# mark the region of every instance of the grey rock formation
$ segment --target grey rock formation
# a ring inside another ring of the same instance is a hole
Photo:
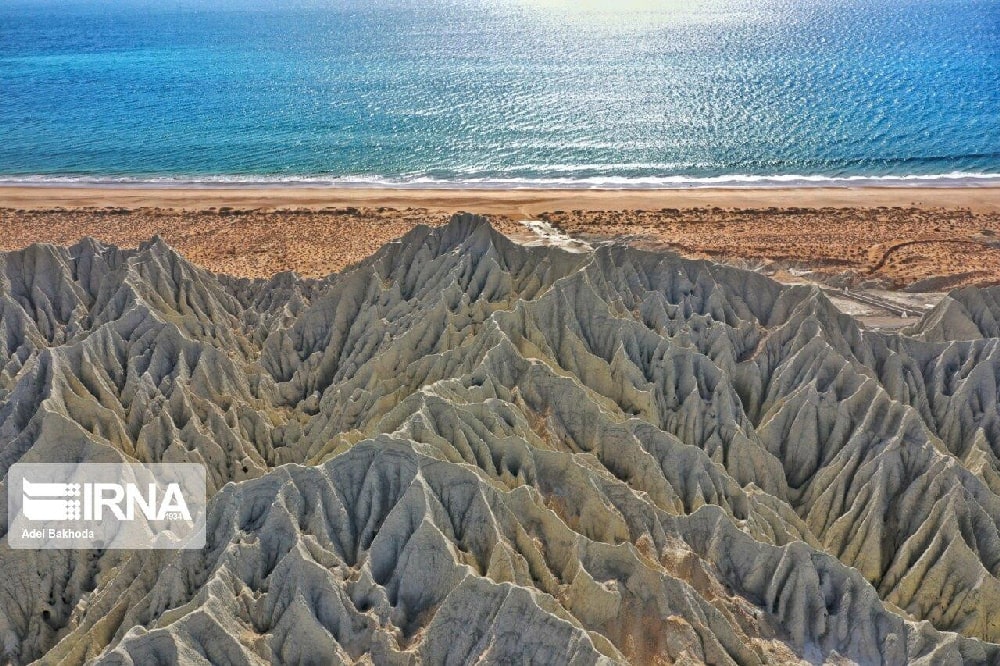
[[[915,326],[907,333],[932,341],[965,340],[1000,337],[1000,286],[984,288],[968,288],[957,290],[949,294]]]
[[[189,264],[157,239],[132,252],[85,241],[69,249],[38,245],[0,258],[0,471],[19,461],[189,461],[206,465],[211,495],[207,547],[199,551],[14,551],[0,546],[0,649],[8,662],[64,664],[483,663],[1000,663],[1000,350],[995,291],[963,290],[952,295],[906,335],[866,332],[812,287],[784,287],[754,273],[611,245],[583,253],[514,244],[475,216],[460,216],[441,229],[419,228],[350,270],[318,282],[286,274],[261,282],[214,276]]]

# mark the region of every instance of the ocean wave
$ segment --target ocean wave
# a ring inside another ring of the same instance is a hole
[[[317,187],[416,189],[675,189],[714,188],[820,187],[973,187],[1000,184],[1000,173],[951,172],[943,174],[876,175],[827,176],[821,175],[756,175],[738,174],[699,177],[682,175],[637,177],[600,176],[579,178],[565,177],[540,178],[510,177],[445,178],[424,176],[405,177],[297,175],[104,176],[82,175],[50,175],[0,176],[0,186],[103,187],[161,187],[165,188],[202,187]]]

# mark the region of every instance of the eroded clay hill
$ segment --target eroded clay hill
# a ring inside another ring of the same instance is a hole
[[[784,663],[804,661],[947,664],[1000,662],[1000,352],[996,291],[967,290],[953,294],[908,333],[867,333],[812,287],[784,287],[754,273],[611,245],[586,253],[517,245],[471,215],[438,229],[420,227],[346,272],[313,282],[286,273],[264,282],[217,277],[188,263],[158,239],[132,252],[85,241],[68,249],[42,245],[0,256],[0,471],[17,461],[194,461],[206,464],[211,495],[207,547],[200,551],[14,551],[0,546],[0,647],[5,661],[59,664],[470,663]]]

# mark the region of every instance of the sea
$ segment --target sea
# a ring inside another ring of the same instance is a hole
[[[285,2],[253,0],[1,0],[0,5],[0,183],[312,184],[468,187],[676,187],[809,184],[976,185],[1000,180],[1000,1],[986,0],[341,0]]]

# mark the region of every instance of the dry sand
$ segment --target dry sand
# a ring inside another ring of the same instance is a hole
[[[132,248],[158,234],[191,261],[215,272],[248,277],[268,277],[280,271],[293,270],[307,277],[324,277],[366,257],[385,243],[402,235],[420,223],[439,225],[450,219],[448,213],[427,211],[348,207],[336,209],[273,211],[239,209],[183,210],[156,208],[75,208],[63,210],[23,210],[0,209],[0,250],[14,249],[39,241],[65,245],[74,244],[81,236],[91,236],[103,242]]]
[[[771,208],[728,210],[701,208],[652,211],[569,212],[543,213],[540,217],[569,235],[587,239],[625,236],[638,246],[673,249],[686,256],[708,258],[764,270],[783,282],[808,274],[810,279],[832,285],[940,291],[960,286],[1000,284],[1000,214],[993,212],[973,212],[969,209],[899,206],[872,208]]]
[[[86,235],[123,246],[133,246],[157,233],[195,262],[217,272],[263,277],[289,268],[309,276],[324,276],[360,259],[418,223],[440,224],[458,210],[490,214],[499,228],[509,233],[520,230],[519,220],[544,218],[563,231],[593,239],[628,236],[638,244],[673,248],[688,256],[706,256],[736,263],[767,264],[780,278],[783,270],[814,269],[822,280],[874,283],[893,289],[915,284],[930,289],[1000,282],[1000,188],[804,188],[648,190],[431,190],[334,188],[208,188],[0,187],[0,250],[10,250],[38,241],[69,244]]]
[[[164,207],[197,210],[225,206],[244,208],[407,207],[444,211],[464,210],[490,214],[534,216],[541,212],[557,210],[655,210],[666,207],[684,208],[714,206],[725,208],[798,207],[841,207],[918,206],[926,208],[968,208],[977,212],[1000,212],[1000,187],[879,187],[839,188],[829,187],[656,189],[650,190],[468,189],[424,189],[328,187],[30,187],[0,185],[0,207],[45,209],[55,207]]]

